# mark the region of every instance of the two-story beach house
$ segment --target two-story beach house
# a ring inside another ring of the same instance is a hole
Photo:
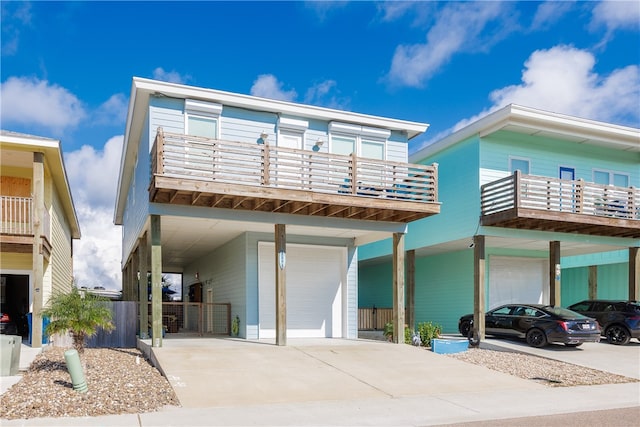
[[[640,130],[513,105],[509,105],[482,118],[413,154],[409,160],[418,163],[437,162],[440,166],[439,184],[442,207],[440,215],[409,224],[406,242],[411,269],[406,281],[416,287],[408,294],[407,307],[415,307],[415,317],[408,322],[413,328],[416,322],[433,321],[442,325],[445,332],[455,333],[460,315],[475,312],[477,326],[484,318],[480,313],[504,303],[516,302],[549,304],[567,306],[586,297],[639,299],[640,193]],[[387,242],[377,242],[360,248],[359,307],[387,307],[392,303],[387,289],[392,270]]]
[[[427,130],[427,124],[398,120],[139,78],[134,77],[125,132],[114,221],[122,226],[123,298],[140,301],[140,337],[151,329],[153,346],[162,346],[162,328],[167,332],[229,333],[249,339],[274,339],[277,345],[286,345],[286,337],[357,337],[358,249],[363,244],[392,237],[395,269],[392,282],[386,285],[403,307],[404,235],[409,222],[439,213],[436,165],[413,165],[408,163],[408,141]],[[184,301],[174,313],[162,308],[162,273],[182,273]],[[402,308],[397,310],[395,321],[404,324]]]
[[[17,324],[17,332],[25,336],[29,333],[23,320],[29,313],[31,317],[31,342],[33,347],[40,347],[43,339],[43,324],[40,312],[54,292],[66,292],[71,289],[73,278],[73,239],[80,239],[80,229],[64,165],[60,143],[58,140],[1,130],[0,135],[0,238],[1,309]]]

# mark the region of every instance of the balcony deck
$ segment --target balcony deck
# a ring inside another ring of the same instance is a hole
[[[640,190],[632,187],[617,187],[587,183],[582,180],[563,180],[545,177],[526,175],[517,172],[510,176],[484,185],[481,190],[481,225],[490,226],[617,237],[640,238]]]
[[[29,197],[0,196],[0,250],[4,252],[23,253],[32,253],[34,238],[34,229],[33,222],[34,218],[33,203],[33,198]],[[46,207],[43,211],[43,233],[41,236],[41,250],[47,260],[52,252],[50,225],[50,216]]]
[[[369,159],[259,144],[225,141],[164,132],[159,128],[151,154],[151,180],[149,192],[151,202],[303,215],[405,223],[440,213],[437,189],[437,165],[429,166]]]

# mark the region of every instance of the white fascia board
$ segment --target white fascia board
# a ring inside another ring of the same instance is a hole
[[[277,113],[299,117],[304,117],[329,121],[333,120],[337,121],[348,122],[400,131],[406,131],[410,139],[426,131],[429,125],[427,124],[369,115],[314,106],[227,92],[205,88],[201,88],[134,77],[132,82],[138,91],[144,91],[148,94],[159,93],[169,97],[186,99],[187,98],[216,102],[226,105],[253,110]]]

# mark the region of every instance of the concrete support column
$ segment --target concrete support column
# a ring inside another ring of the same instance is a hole
[[[415,250],[410,250],[406,252],[406,265],[407,275],[406,279],[407,297],[407,323],[412,331],[416,329],[415,314]]]
[[[474,310],[473,333],[473,338],[476,343],[485,338],[485,235],[477,235],[473,237],[474,259]]]
[[[162,262],[161,239],[161,217],[158,215],[150,215],[151,246],[151,265],[152,321],[152,347],[162,347],[162,331],[163,327],[162,322]]]
[[[31,286],[31,293],[32,303],[31,310],[32,314],[31,331],[31,346],[39,349],[42,345],[43,332],[41,312],[44,304],[44,257],[42,251],[42,237],[44,229],[44,154],[39,152],[33,153],[33,177],[32,182],[33,204],[33,229],[32,262],[33,280]]]
[[[394,233],[393,236],[393,328],[393,343],[404,343],[405,308],[404,287],[404,257],[405,253],[404,248],[404,233]]]
[[[597,265],[593,265],[588,267],[588,299],[597,299],[597,275],[598,269]]]
[[[137,277],[138,281],[139,310],[140,314],[139,335],[140,339],[147,339],[149,336],[148,329],[149,331],[148,304],[148,282],[147,273],[149,269],[148,266],[148,239],[146,231],[143,236],[138,241],[137,257],[138,261]]]
[[[286,296],[286,228],[284,224],[276,224],[274,229],[275,233],[275,272],[276,330],[276,345],[285,347],[287,339]]]
[[[630,300],[636,301],[640,300],[640,247],[629,247],[629,259],[628,263],[629,267],[629,294],[628,296]]]
[[[549,274],[550,296],[550,305],[558,307],[561,305],[561,271],[560,258],[561,256],[560,241],[551,241],[549,244]]]

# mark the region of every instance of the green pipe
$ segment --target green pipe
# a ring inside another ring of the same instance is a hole
[[[75,349],[65,351],[64,355],[68,370],[70,374],[72,382],[73,389],[81,393],[87,393],[88,387],[84,375],[78,353]]]

